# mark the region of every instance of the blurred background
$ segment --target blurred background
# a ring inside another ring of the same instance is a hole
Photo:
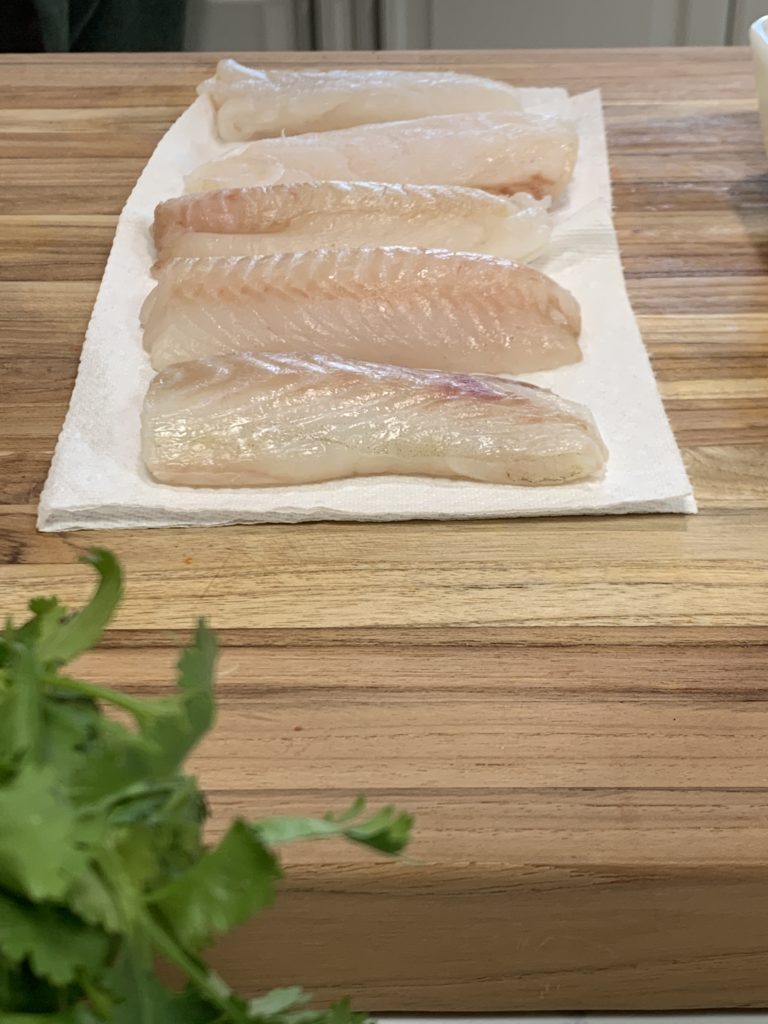
[[[767,0],[189,0],[185,45],[191,49],[250,49],[247,39],[259,42],[259,49],[357,49],[565,47],[681,45],[720,45],[746,42],[749,23],[768,11]]]
[[[1,0],[0,41],[1,51],[60,50],[326,50],[440,48],[576,47],[745,44],[749,23],[768,11],[768,0]]]

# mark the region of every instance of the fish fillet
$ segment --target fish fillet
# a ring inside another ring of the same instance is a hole
[[[224,141],[237,141],[316,130],[340,129],[360,124],[417,118],[430,115],[496,110],[517,110],[520,105],[516,89],[502,82],[470,75],[443,71],[403,71],[378,69],[352,70],[263,70],[246,67],[231,59],[219,61],[215,77],[202,83],[197,91],[209,96],[215,109],[218,134]]]
[[[470,186],[504,194],[527,192],[537,198],[559,195],[569,183],[576,159],[578,140],[574,127],[556,116],[501,111],[435,116],[420,119],[364,125],[335,131],[261,140],[233,148],[226,154],[197,168],[186,179],[187,191],[328,180],[343,181],[361,180],[398,183]]]
[[[234,351],[324,353],[356,359],[457,372],[521,373],[552,368],[579,360],[580,310],[573,296],[537,270],[514,261],[484,255],[395,247],[325,250],[266,257],[176,260],[169,262],[143,308],[144,343],[155,369],[192,359]]]
[[[493,195],[479,190],[455,187],[331,181],[213,191],[179,197],[159,204],[155,212],[153,234],[158,257],[155,271],[171,258],[222,256],[258,256],[343,246],[398,245],[470,251],[523,260],[532,259],[546,247],[551,233],[546,201],[538,201],[524,193],[510,197]]]
[[[489,483],[528,485],[562,484],[600,474],[608,453],[588,409],[532,385],[495,378],[482,378],[347,361],[338,357],[240,354],[183,363],[163,371],[150,385],[143,410],[143,457],[153,478],[165,484],[200,486],[244,486],[293,485],[361,475],[400,474],[472,479]]]

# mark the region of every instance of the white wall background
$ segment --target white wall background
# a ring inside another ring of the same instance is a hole
[[[739,0],[734,9],[732,28],[732,41],[737,44],[746,44],[748,40],[749,25],[758,18],[768,14],[768,0]]]

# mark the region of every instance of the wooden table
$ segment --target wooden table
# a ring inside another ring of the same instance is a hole
[[[330,844],[289,851],[289,878],[279,905],[222,947],[217,958],[230,978],[247,989],[300,981],[324,998],[350,990],[361,1006],[383,1010],[641,1009],[768,1005],[768,263],[768,162],[761,148],[748,54],[741,50],[711,50],[313,55],[320,64],[456,67],[525,84],[604,89],[620,236],[631,293],[701,506],[699,517],[658,516],[486,522],[246,527],[224,529],[37,535],[33,513],[76,372],[79,348],[122,202],[162,132],[194,96],[194,84],[213,68],[213,55],[7,56],[0,61],[0,348],[2,361],[0,531],[2,610],[19,611],[28,595],[54,591],[72,603],[83,600],[93,581],[75,557],[94,542],[114,547],[129,572],[127,599],[102,648],[81,661],[82,674],[156,693],[169,681],[176,650],[201,612],[218,628],[222,644],[219,724],[194,761],[215,808],[214,830],[232,815],[339,808],[360,790],[416,812],[415,864],[395,865]],[[258,61],[275,67],[307,58],[269,55]]]

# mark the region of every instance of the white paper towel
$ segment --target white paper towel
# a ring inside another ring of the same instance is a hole
[[[556,211],[553,245],[537,265],[576,295],[582,306],[584,360],[579,364],[525,378],[589,406],[611,453],[606,474],[599,480],[556,487],[529,488],[411,477],[371,477],[292,487],[253,489],[174,488],[151,481],[140,459],[140,411],[152,371],[142,346],[137,312],[153,283],[149,270],[154,258],[148,229],[156,203],[183,192],[183,175],[228,148],[216,140],[209,100],[200,97],[171,127],[154,151],[123,210],[87,333],[72,399],[39,506],[38,527],[44,531],[145,526],[215,525],[239,522],[296,522],[310,520],[392,520],[422,518],[464,518],[641,512],[692,512],[696,509],[687,475],[665,414],[626,291],[612,219],[608,156],[599,92],[569,98],[561,89],[522,90],[525,108],[569,114],[578,124],[581,151],[567,199]]]

